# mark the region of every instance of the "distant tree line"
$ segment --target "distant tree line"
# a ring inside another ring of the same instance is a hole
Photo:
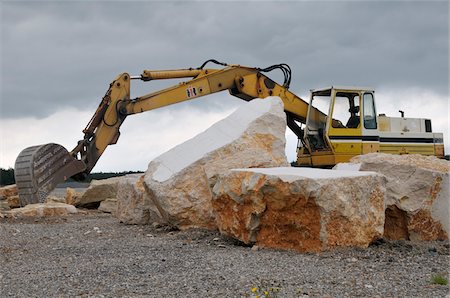
[[[15,183],[14,173],[14,169],[11,168],[7,169],[0,168],[0,184],[1,186],[13,184]]]
[[[134,174],[143,173],[142,171],[123,171],[121,172],[98,172],[90,173],[83,182],[91,182],[91,180],[100,180],[109,178],[122,176],[130,174]],[[70,178],[69,178],[68,181],[76,181]]]
[[[136,171],[124,171],[122,172],[102,172],[90,173],[84,181],[85,182],[89,182],[92,180],[98,180],[105,179],[113,177],[123,176],[129,174],[143,173],[144,172]],[[10,168],[8,169],[0,168],[0,186],[10,185],[11,184],[15,184],[14,171],[14,169]],[[75,181],[73,180],[69,178],[68,181]]]

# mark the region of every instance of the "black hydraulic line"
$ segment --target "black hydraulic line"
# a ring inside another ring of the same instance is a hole
[[[291,74],[292,72],[290,67],[289,66],[289,65],[282,63],[284,64],[278,64],[274,65],[264,68],[258,68],[256,69],[262,72],[269,72],[276,69],[280,69],[283,73],[284,77],[284,81],[283,86],[284,87],[288,89],[290,85],[291,81]]]
[[[288,89],[290,85],[291,81],[291,74],[292,72],[290,66],[287,64],[283,63],[281,64],[277,64],[264,68],[255,68],[259,71],[264,72],[269,72],[276,69],[280,69],[283,73],[284,77],[284,81],[283,86],[284,87]],[[202,70],[209,62],[224,66],[228,66],[228,64],[226,63],[220,62],[214,59],[210,59],[206,61],[199,67],[196,69]]]
[[[112,124],[108,124],[105,119],[105,116],[106,112],[105,110],[105,114],[103,114],[102,120],[105,125],[109,127],[113,127],[114,126],[118,123],[119,119],[119,113],[118,104],[123,101],[122,100],[118,100],[115,105],[116,117],[116,119],[114,123]]]
[[[201,66],[196,69],[200,70],[203,69],[206,65],[207,64],[210,62],[220,65],[224,66],[228,66],[228,64],[226,63],[220,62],[214,59],[210,59],[206,61],[201,65]]]

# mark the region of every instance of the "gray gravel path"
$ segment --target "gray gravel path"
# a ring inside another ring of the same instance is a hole
[[[271,286],[279,288],[278,297],[447,297],[450,286],[432,284],[431,279],[433,275],[440,274],[448,278],[449,260],[449,242],[414,243],[406,242],[386,242],[363,249],[341,249],[337,251],[314,254],[301,254],[293,252],[269,250],[253,250],[214,232],[201,230],[175,231],[149,226],[129,226],[120,224],[110,215],[91,211],[87,213],[61,218],[33,220],[0,220],[0,297],[236,297],[252,297],[251,288],[270,290]]]

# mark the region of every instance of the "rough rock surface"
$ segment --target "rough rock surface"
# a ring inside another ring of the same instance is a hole
[[[57,196],[51,195],[47,197],[46,202],[49,203],[66,203],[66,202],[65,198]]]
[[[9,185],[2,187],[0,187],[0,196],[7,197],[14,196],[18,195],[17,188],[15,184],[11,184],[13,185]]]
[[[109,198],[111,199],[107,199],[101,202],[98,208],[98,210],[106,213],[110,213],[115,214],[115,213],[117,209],[117,199],[113,199]]]
[[[304,168],[271,168],[267,169],[244,169],[232,170],[220,176],[213,190],[213,206],[219,230],[224,234],[238,239],[248,244],[253,243],[261,247],[296,250],[302,252],[312,252],[326,250],[340,246],[366,247],[373,241],[383,235],[384,213],[385,178],[381,175],[368,172],[338,171]]]
[[[151,217],[153,220],[159,217],[153,211],[154,205],[149,203],[149,198],[146,194],[144,183],[144,175],[134,174],[123,176],[120,180],[118,184],[116,217],[123,223],[130,224],[146,224],[151,222]],[[149,214],[153,212],[152,217]]]
[[[76,190],[72,188],[68,187],[66,189],[65,199],[65,203],[68,204],[75,205],[80,199],[82,195],[82,193],[76,192]]]
[[[133,223],[161,222],[175,226],[182,229],[193,227],[215,228],[215,224],[211,204],[212,195],[210,187],[214,185],[216,175],[237,167],[258,167],[289,166],[285,154],[285,140],[286,118],[281,100],[276,97],[261,100],[257,99],[245,104],[228,117],[218,122],[202,133],[159,156],[150,163],[142,185],[137,186],[129,181],[125,183],[132,193],[119,196],[119,209],[128,208],[132,210],[119,210],[119,219],[125,222],[130,222],[129,216],[133,214],[136,218],[132,219]]]
[[[67,195],[66,202],[71,202],[72,205],[79,207],[86,207],[94,205],[99,205],[101,201],[108,199],[115,199],[117,194],[117,185],[121,177],[114,177],[106,179],[98,180],[92,180],[88,188],[80,196],[75,194],[69,194],[69,189]]]
[[[8,196],[6,200],[10,208],[17,208],[21,207],[21,206],[18,194],[13,196]]]
[[[12,209],[13,210],[1,212],[1,216],[4,217],[20,218],[23,217],[38,217],[61,216],[77,213],[77,209],[72,205],[67,204],[63,203],[51,202],[46,202],[48,203],[30,204],[26,205],[25,207]]]
[[[0,210],[9,210],[11,209],[7,201],[6,200],[2,200],[0,197]]]
[[[450,162],[433,156],[411,155],[395,155],[376,153],[358,156],[350,160],[350,163],[359,164],[359,171],[374,171],[387,176],[387,182],[385,238],[395,240],[447,240],[450,228],[450,205],[449,180]]]
[[[0,188],[0,201],[4,201],[0,204],[6,208],[6,204],[7,204],[9,208],[19,208],[20,206],[20,202],[18,194],[16,185],[14,184],[12,185],[8,185]]]

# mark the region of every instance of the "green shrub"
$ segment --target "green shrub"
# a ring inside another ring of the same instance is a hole
[[[448,279],[444,276],[441,274],[435,274],[433,275],[432,276],[431,281],[433,284],[446,285],[448,284]]]

